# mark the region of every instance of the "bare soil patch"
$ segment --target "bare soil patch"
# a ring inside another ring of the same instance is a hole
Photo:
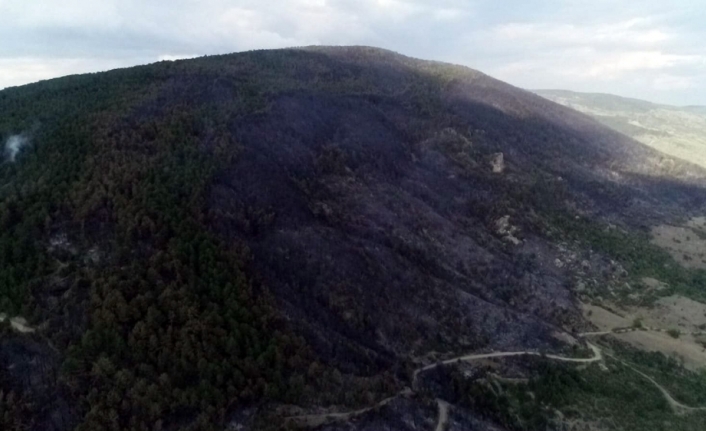
[[[615,312],[599,306],[588,304],[582,304],[584,314],[588,320],[592,323],[601,331],[610,331],[616,328],[626,327],[631,325],[632,322],[627,318],[618,314]]]

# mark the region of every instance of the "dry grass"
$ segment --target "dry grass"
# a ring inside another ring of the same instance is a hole
[[[703,217],[697,217],[693,218],[686,223],[686,226],[691,228],[706,235],[706,216],[701,216]]]
[[[667,288],[668,286],[667,284],[658,280],[654,278],[649,277],[645,277],[641,279],[642,283],[651,291],[661,291]]]
[[[609,331],[615,328],[627,327],[631,326],[635,318],[642,317],[644,326],[663,330],[674,329],[679,329],[683,332],[697,331],[699,325],[706,322],[706,305],[696,302],[684,297],[672,296],[659,301],[653,309],[640,307],[635,307],[628,310],[609,310],[599,306],[583,304],[585,317],[603,331]],[[658,351],[666,355],[683,358],[685,367],[695,370],[706,366],[706,350],[694,335],[685,334],[676,339],[664,332],[636,330],[636,331],[610,335],[630,344],[635,347],[647,351]]]
[[[702,328],[706,328],[706,304],[701,303],[679,295],[673,295],[673,296],[662,298],[656,302],[654,307],[650,309],[638,309],[632,314],[641,313],[644,318],[643,325],[648,326],[668,329],[675,328],[683,332],[693,332],[703,330]]]
[[[587,304],[582,305],[585,317],[601,331],[609,331],[615,328],[625,327],[630,326],[632,322],[627,318],[605,308],[599,306]]]
[[[614,334],[615,337],[626,342],[639,349],[647,351],[657,351],[666,355],[683,359],[685,368],[696,370],[706,367],[706,351],[703,346],[696,342],[693,336],[689,335],[684,335],[676,339],[666,333],[658,332],[637,331],[620,334]]]
[[[706,232],[704,229],[706,218],[702,217],[698,217],[691,220],[683,226],[677,226],[663,225],[657,226],[652,229],[652,242],[668,251],[674,259],[686,268],[701,269],[706,269]]]

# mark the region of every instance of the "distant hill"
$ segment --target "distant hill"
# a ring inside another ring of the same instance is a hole
[[[656,104],[645,101],[606,94],[582,93],[560,90],[535,90],[536,93],[548,99],[590,115],[602,123],[666,154],[706,167],[706,107],[702,106],[679,107]]]
[[[706,115],[706,106],[700,106],[696,105],[698,106],[687,106],[683,108],[685,110],[689,112],[691,112],[699,114]]]

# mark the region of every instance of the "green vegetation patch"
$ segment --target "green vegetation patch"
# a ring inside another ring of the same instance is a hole
[[[233,109],[215,110],[210,103],[175,103],[166,110],[148,115],[142,112],[160,104],[157,95],[175,91],[161,76],[166,66],[160,65],[93,76],[74,77],[1,92],[0,101],[0,135],[30,133],[31,145],[20,153],[15,163],[0,164],[0,310],[10,315],[23,314],[40,320],[53,319],[46,332],[53,346],[65,353],[59,378],[77,412],[77,430],[120,429],[159,429],[175,419],[193,429],[219,429],[229,405],[271,399],[296,401],[301,398],[310,357],[302,341],[291,335],[276,317],[265,288],[253,285],[242,271],[249,258],[245,247],[221,242],[209,230],[206,200],[213,177],[238,154],[238,144],[229,140],[226,122],[247,107],[234,102]],[[0,427],[31,426],[36,413],[26,414],[27,404],[16,403],[17,393],[0,397],[1,422]],[[47,313],[41,304],[61,288],[53,313]],[[91,263],[86,250],[99,247],[100,258]],[[204,133],[210,134],[207,148],[200,144]],[[52,245],[53,237],[63,244]]]
[[[460,403],[512,430],[533,430],[559,427],[563,424],[575,422],[593,423],[602,428],[630,431],[672,430],[679,431],[701,431],[706,420],[706,412],[695,411],[685,415],[675,414],[662,394],[654,384],[614,359],[606,358],[606,369],[597,364],[580,367],[539,359],[532,360],[531,377],[528,383],[506,383],[488,376],[470,380],[460,376],[456,380],[457,393],[462,394]],[[684,391],[701,396],[706,395],[702,387],[688,386],[687,381],[679,381],[670,386],[668,390],[673,390],[678,386]]]
[[[617,344],[613,346],[620,359],[653,378],[671,394],[673,398],[685,405],[693,407],[706,406],[706,371],[693,371],[686,369],[678,358],[667,356],[658,352],[648,352],[627,348]]]

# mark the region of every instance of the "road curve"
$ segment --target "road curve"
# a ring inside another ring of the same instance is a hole
[[[435,431],[444,431],[446,427],[448,420],[449,409],[450,405],[445,401],[437,398],[437,403],[439,412],[438,417],[437,423]]]
[[[542,356],[549,359],[567,362],[580,363],[588,363],[600,361],[604,358],[601,351],[597,346],[587,342],[587,344],[593,353],[593,357],[589,358],[578,358],[566,357],[550,354],[543,354],[539,352],[533,351],[499,352],[495,352],[480,354],[470,354],[449,359],[422,367],[414,371],[413,378],[413,388],[416,383],[417,377],[419,373],[433,369],[441,365],[446,365],[459,362],[466,362],[483,359],[519,356]]]
[[[625,362],[614,357],[609,355],[612,358],[643,377],[649,381],[658,388],[665,398],[675,414],[683,414],[687,412],[692,411],[706,410],[706,406],[702,407],[693,407],[685,405],[673,398],[669,392],[650,376],[637,369]]]
[[[497,358],[528,355],[535,356],[543,356],[549,359],[568,362],[579,363],[588,363],[603,360],[602,351],[591,343],[587,343],[593,352],[594,356],[590,358],[578,358],[566,357],[550,354],[544,354],[534,351],[502,352],[496,352],[480,354],[468,354],[432,364],[416,369],[413,374],[412,389],[408,388],[393,396],[385,399],[371,406],[361,409],[343,412],[288,416],[286,420],[291,423],[296,423],[302,426],[313,427],[319,426],[330,421],[350,419],[387,404],[400,395],[411,395],[415,390],[419,373],[444,365],[455,363],[461,361],[467,362],[477,360],[491,358]],[[436,431],[442,431],[446,425],[448,417],[449,404],[442,400],[437,399],[437,403],[439,407],[439,419],[437,422]]]
[[[419,374],[442,365],[485,359],[521,356],[541,356],[548,359],[574,363],[591,363],[601,361],[605,358],[599,347],[587,341],[586,343],[593,353],[591,358],[581,358],[567,357],[551,354],[545,354],[533,351],[495,352],[476,354],[469,354],[456,357],[417,368],[413,374],[412,388],[406,388],[399,393],[367,408],[345,412],[321,414],[291,416],[285,419],[306,426],[313,427],[318,426],[330,421],[348,419],[360,415],[378,407],[384,406],[400,395],[408,396],[415,392]],[[669,392],[651,377],[626,363],[608,354],[613,359],[623,364],[649,381],[658,388],[668,402],[675,414],[683,414],[690,411],[706,410],[706,406],[702,407],[693,407],[687,406],[674,399]],[[439,413],[435,431],[444,431],[447,424],[450,405],[445,401],[437,399]],[[581,337],[627,332],[629,328],[620,328],[609,331],[586,332],[577,335]],[[653,327],[646,330],[654,330]]]

